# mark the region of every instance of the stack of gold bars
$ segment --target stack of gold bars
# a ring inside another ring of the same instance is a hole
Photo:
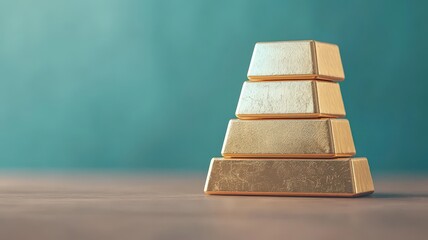
[[[356,153],[349,123],[345,117],[345,111],[338,81],[345,80],[338,45],[313,41],[283,41],[256,43],[248,73],[248,81],[244,82],[236,112],[237,119],[230,120],[226,134],[222,151],[223,158],[212,158],[204,190],[208,194],[243,195],[278,195],[301,196],[343,196],[354,197],[374,193],[374,188],[367,158],[352,158]]]

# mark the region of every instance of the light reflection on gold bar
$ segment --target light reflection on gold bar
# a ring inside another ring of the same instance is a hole
[[[242,120],[232,119],[229,123],[224,142],[222,152],[223,157],[258,157],[299,158],[324,158],[347,157],[355,155],[355,149],[350,127],[348,120],[344,119],[295,119],[261,120]]]
[[[306,81],[274,81],[252,82],[248,81],[244,82],[236,111],[236,116],[240,119],[256,119],[279,118],[309,118],[332,117],[341,117],[345,116],[345,111],[339,85],[340,84],[331,82],[310,80]]]
[[[337,45],[309,40],[303,41],[260,42],[256,44],[253,53],[248,72],[248,77],[251,81],[299,79],[315,79],[337,81],[341,81],[345,78],[341,61],[339,49]]]
[[[355,197],[373,193],[374,189],[367,158],[346,158],[330,160],[322,159],[235,159],[213,158],[211,163],[204,190],[208,194],[233,195],[267,195],[312,196],[332,196]]]

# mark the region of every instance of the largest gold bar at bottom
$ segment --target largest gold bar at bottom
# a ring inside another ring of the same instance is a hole
[[[235,159],[213,158],[209,170],[204,190],[207,194],[230,195],[273,195],[296,196],[321,196],[354,197],[370,194],[374,192],[374,188],[368,162],[366,158],[313,159]]]

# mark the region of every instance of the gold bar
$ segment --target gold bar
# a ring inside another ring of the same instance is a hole
[[[345,78],[338,46],[333,44],[319,42],[311,40],[303,41],[260,42],[256,43],[247,76],[251,81],[301,79],[315,79],[335,81],[341,81]]]
[[[236,116],[240,119],[255,119],[278,118],[309,118],[332,117],[342,117],[346,115],[339,84],[331,82],[310,80],[306,81],[301,80],[299,81],[275,81],[253,82],[248,81],[244,82],[236,111]]]
[[[292,158],[324,158],[347,157],[355,155],[355,149],[349,122],[345,119],[292,119],[270,120],[240,120],[234,119],[230,120],[226,134],[221,154],[225,157],[269,157]]]
[[[231,195],[272,195],[295,196],[324,196],[355,197],[370,194],[374,192],[374,188],[367,159],[365,158],[347,158],[331,160],[315,159],[235,159],[213,158],[211,162],[204,190],[206,194]]]

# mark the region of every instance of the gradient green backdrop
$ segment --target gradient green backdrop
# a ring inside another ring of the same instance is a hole
[[[0,0],[0,167],[4,169],[18,168],[33,169],[147,169],[206,170],[211,157],[219,156],[228,120],[233,117],[242,84],[245,79],[254,44],[258,41],[312,39],[339,44],[347,79],[340,86],[353,133],[358,155],[368,157],[374,173],[392,171],[428,171],[427,144],[428,48],[427,1],[279,1],[226,1],[94,0]]]

